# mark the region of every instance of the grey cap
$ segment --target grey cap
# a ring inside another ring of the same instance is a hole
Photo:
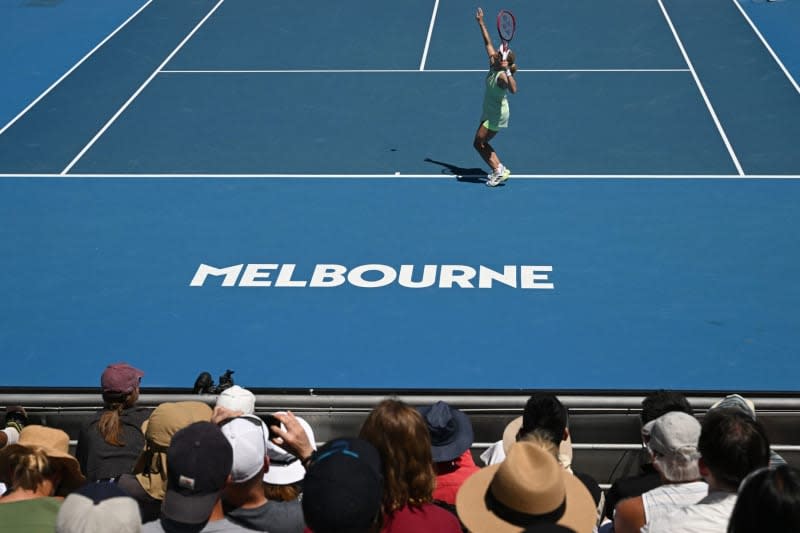
[[[701,430],[701,426],[697,419],[686,413],[678,411],[673,411],[665,414],[658,418],[647,423],[642,429],[642,433],[649,438],[648,447],[652,452],[667,456],[679,453],[685,455],[696,452]]]
[[[732,394],[713,404],[708,410],[721,409],[731,409],[738,410],[755,420],[756,418],[756,412],[754,403],[738,394]]]

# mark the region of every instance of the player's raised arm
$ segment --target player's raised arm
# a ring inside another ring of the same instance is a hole
[[[495,49],[490,38],[489,33],[485,25],[484,20],[484,15],[482,9],[479,7],[477,10],[475,17],[480,27],[482,35],[488,56],[493,61],[496,53]]]

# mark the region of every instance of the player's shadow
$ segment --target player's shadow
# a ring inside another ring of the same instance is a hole
[[[479,168],[466,168],[443,162],[434,160],[430,158],[426,158],[424,161],[438,165],[442,167],[441,174],[449,174],[455,176],[459,182],[485,184],[488,178],[486,170]]]

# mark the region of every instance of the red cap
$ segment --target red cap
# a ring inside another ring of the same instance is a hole
[[[108,366],[104,371],[101,377],[101,385],[104,393],[115,393],[128,394],[138,387],[141,379],[145,373],[125,363],[116,363]]]

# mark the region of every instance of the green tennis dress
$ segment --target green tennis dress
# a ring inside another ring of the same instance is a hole
[[[491,69],[486,77],[486,89],[483,104],[483,111],[481,119],[482,124],[492,131],[497,131],[501,128],[507,128],[510,114],[506,89],[498,86],[498,77],[503,72]]]

